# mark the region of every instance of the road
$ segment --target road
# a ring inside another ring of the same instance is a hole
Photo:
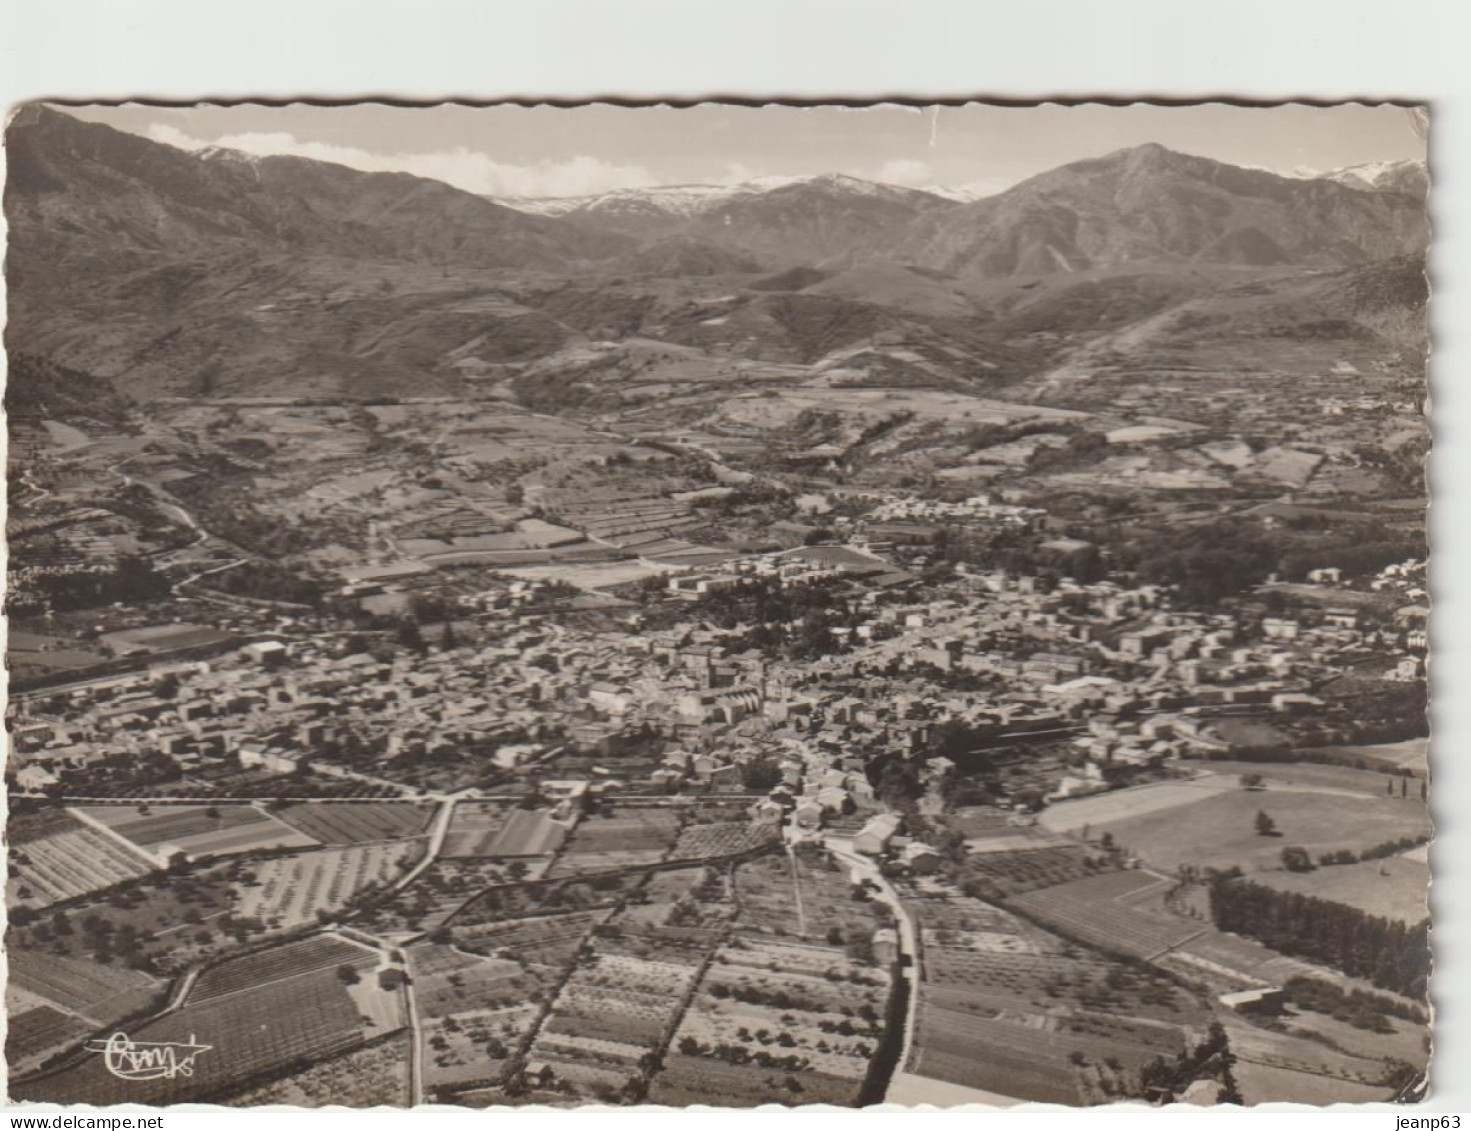
[[[897,892],[879,870],[876,862],[853,851],[849,840],[833,837],[824,838],[824,844],[833,855],[850,866],[852,873],[862,881],[871,881],[878,890],[877,899],[889,906],[894,913],[897,931],[901,970],[909,983],[909,1000],[901,1049],[895,1071],[895,1078],[904,1073],[910,1060],[914,1035],[916,1031],[921,982],[921,955],[918,934],[913,921]],[[894,1088],[891,1080],[890,1091]]]
[[[442,849],[450,826],[455,804],[460,795],[452,795],[443,801],[431,827],[429,842],[421,861],[390,886],[389,891],[398,891],[408,886],[415,880],[433,863]]]

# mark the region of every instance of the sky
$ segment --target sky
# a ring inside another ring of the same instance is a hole
[[[686,108],[463,106],[395,107],[378,104],[335,106],[204,105],[182,108],[131,105],[64,107],[69,113],[190,150],[216,144],[258,155],[295,154],[373,171],[404,171],[445,181],[467,191],[502,196],[573,196],[657,185],[737,182],[763,176],[803,176],[835,172],[902,185],[964,187],[981,194],[999,191],[1061,164],[1148,142],[1222,161],[1284,172],[1323,171],[1367,162],[1425,157],[1425,143],[1410,111],[1400,107],[1351,104],[1324,108],[1296,104],[1263,108],[1207,104],[1188,106],[956,106],[913,108],[888,105],[868,108],[702,105]]]

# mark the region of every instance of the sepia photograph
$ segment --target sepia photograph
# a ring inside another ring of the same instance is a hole
[[[1418,103],[975,102],[864,105],[26,102],[5,123],[7,485],[6,1068],[15,1103],[345,1107],[957,1105],[1414,1104],[1426,1099],[1432,1045],[1426,481],[1431,111]]]

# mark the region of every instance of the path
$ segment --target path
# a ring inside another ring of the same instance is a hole
[[[833,855],[849,865],[855,875],[873,883],[878,889],[878,899],[893,910],[897,927],[898,947],[902,974],[909,982],[909,1001],[900,1053],[897,1062],[894,1081],[903,1075],[909,1064],[917,1021],[921,983],[921,956],[918,933],[912,919],[897,892],[879,870],[875,862],[852,852],[851,841],[835,838],[825,838],[824,844]],[[885,1100],[891,1099],[895,1089],[892,1079]]]
[[[806,936],[807,931],[805,913],[801,889],[798,865],[795,853],[790,843],[786,841],[784,848],[790,862],[795,900],[797,910],[799,934]]]
[[[417,879],[436,860],[446,839],[458,795],[453,795],[443,801],[431,828],[429,843],[421,860],[387,889],[390,893],[405,888]]]

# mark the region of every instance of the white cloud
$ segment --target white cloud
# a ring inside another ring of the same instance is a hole
[[[934,179],[933,171],[927,162],[909,158],[896,158],[884,162],[874,175],[874,179],[885,183],[912,186],[916,187],[932,183]]]
[[[463,148],[433,152],[381,154],[353,147],[299,139],[287,132],[253,132],[225,135],[211,142],[194,138],[172,126],[154,123],[147,134],[153,140],[192,151],[214,146],[236,150],[256,156],[296,156],[334,163],[369,172],[404,172],[438,180],[470,192],[493,195],[538,197],[591,195],[616,189],[644,187],[657,183],[653,175],[643,166],[618,164],[585,155],[524,165],[500,163],[485,155]]]

